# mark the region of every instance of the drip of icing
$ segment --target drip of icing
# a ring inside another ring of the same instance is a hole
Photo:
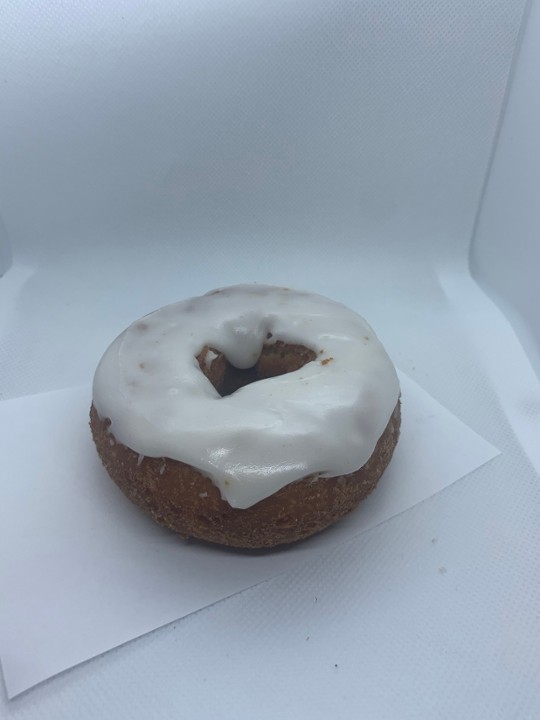
[[[206,354],[204,360],[206,368],[209,369],[211,366],[214,360],[218,357],[217,353],[216,353],[210,349],[209,349]]]
[[[399,382],[393,365],[369,324],[352,310],[319,295],[265,285],[241,285],[226,288],[161,308],[131,325],[108,348],[95,371],[93,401],[100,418],[110,418],[113,437],[142,456],[171,458],[192,465],[215,482],[225,500],[234,508],[248,508],[291,482],[315,473],[327,478],[353,472],[367,462],[388,422],[399,397]],[[254,366],[265,343],[279,341],[313,348],[318,358],[296,371],[252,383],[223,398],[200,370],[196,357],[205,345],[217,349],[237,368],[245,369]]]

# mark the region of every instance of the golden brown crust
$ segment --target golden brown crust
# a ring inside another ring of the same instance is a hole
[[[223,500],[217,487],[197,470],[181,462],[165,458],[144,457],[141,462],[137,453],[116,442],[109,430],[109,421],[100,419],[93,405],[91,411],[91,428],[100,457],[111,478],[132,501],[152,516],[155,521],[187,538],[192,537],[229,546],[248,548],[270,547],[303,539],[327,527],[350,512],[373,491],[391,458],[399,435],[400,419],[400,406],[399,402],[370,459],[362,468],[352,474],[331,478],[308,477],[286,486],[273,495],[246,509],[235,509]]]
[[[229,546],[245,548],[267,548],[304,539],[336,522],[351,511],[372,492],[391,459],[399,435],[400,423],[400,405],[399,401],[368,462],[356,472],[332,478],[307,477],[290,484],[246,510],[233,508],[223,499],[214,483],[194,468],[182,462],[166,458],[141,457],[131,449],[117,442],[109,429],[110,421],[99,417],[93,404],[90,413],[90,423],[94,440],[101,459],[111,478],[132,501],[152,516],[155,521],[181,535]],[[249,370],[240,371],[230,365],[220,352],[207,368],[205,360],[209,347],[204,347],[197,357],[201,369],[222,395],[229,394],[249,382],[295,370],[315,358],[314,351],[302,346],[285,345],[279,341],[265,346],[257,365]]]

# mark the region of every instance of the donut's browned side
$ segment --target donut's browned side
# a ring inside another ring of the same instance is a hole
[[[243,548],[265,548],[298,541],[324,529],[350,512],[372,492],[391,459],[399,435],[400,421],[400,405],[399,401],[368,462],[356,472],[333,478],[306,477],[288,485],[269,497],[246,509],[233,508],[223,499],[214,483],[190,465],[167,458],[140,457],[136,452],[117,442],[109,430],[110,420],[99,418],[95,406],[91,408],[90,423],[94,440],[100,457],[109,475],[130,500],[152,516],[155,521],[187,538],[192,537],[219,544]],[[276,342],[267,354],[266,370],[248,381],[281,373],[271,363],[283,351]],[[302,359],[288,364],[287,372],[295,365],[300,367],[312,358],[301,348]],[[211,365],[217,371],[226,374],[226,362],[219,356]],[[229,386],[243,384],[229,377]],[[199,357],[201,365],[206,349]]]

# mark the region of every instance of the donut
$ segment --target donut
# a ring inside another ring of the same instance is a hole
[[[301,540],[319,532],[352,511],[375,487],[391,459],[400,431],[400,386],[394,366],[370,325],[352,310],[318,294],[267,285],[235,285],[163,307],[133,323],[113,341],[100,360],[94,376],[90,424],[95,445],[106,471],[127,497],[159,523],[182,536],[238,548],[268,548]]]

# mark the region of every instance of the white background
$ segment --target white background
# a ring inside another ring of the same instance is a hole
[[[472,236],[475,274],[503,300],[533,359],[537,245],[530,197],[538,178],[534,157],[535,106],[527,80],[540,32],[538,3],[534,3],[518,57],[524,2],[510,0],[278,2],[170,3],[14,3],[1,11],[0,211],[12,245],[14,265],[0,281],[0,391],[5,398],[87,382],[105,345],[132,319],[166,302],[233,282],[266,281],[306,287],[339,299],[369,317],[399,367],[504,453],[499,458],[420,506],[293,573],[261,585],[68,672],[0,707],[8,718],[178,717],[297,718],[535,718],[540,715],[539,522],[540,484],[533,466],[540,408],[537,382],[509,324],[468,275],[467,262]],[[525,222],[502,232],[509,186],[515,190],[508,210]],[[508,82],[515,75],[505,114]],[[519,149],[524,163],[511,164]]]

